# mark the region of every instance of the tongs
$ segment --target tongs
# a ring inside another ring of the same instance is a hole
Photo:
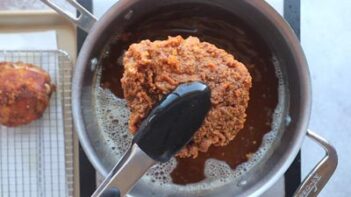
[[[131,147],[114,167],[103,182],[97,189],[92,196],[95,197],[114,197],[125,196],[133,187],[149,168],[159,162],[165,162],[169,160],[191,140],[193,135],[201,125],[210,108],[210,90],[207,85],[200,82],[193,82],[179,85],[174,91],[169,94],[152,110],[148,116],[142,123],[133,139]]]

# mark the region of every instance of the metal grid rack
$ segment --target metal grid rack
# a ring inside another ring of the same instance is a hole
[[[74,192],[74,171],[73,134],[71,108],[71,83],[72,63],[66,52],[55,50],[50,51],[0,51],[0,61],[8,61],[13,62],[20,61],[37,65],[47,71],[50,75],[53,83],[56,84],[56,89],[51,98],[50,103],[42,118],[24,126],[13,128],[8,128],[0,125],[0,196],[7,197],[12,197],[48,196],[52,197],[73,196]]]

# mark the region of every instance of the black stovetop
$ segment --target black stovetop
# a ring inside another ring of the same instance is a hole
[[[87,158],[82,148],[79,146],[79,150],[80,182],[80,194],[82,197],[86,197],[90,196],[95,191],[96,187],[96,171]],[[301,180],[301,156],[300,151],[294,161],[285,174],[285,192],[287,197],[292,196],[295,191],[300,184]],[[284,0],[284,17],[289,23],[295,32],[300,39],[300,0]],[[78,53],[85,39],[87,34],[83,30],[78,29],[77,35],[78,43]],[[92,11],[93,9],[92,0],[77,0],[80,4],[84,6],[87,10]]]

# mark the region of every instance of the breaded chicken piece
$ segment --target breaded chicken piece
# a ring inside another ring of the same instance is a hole
[[[18,126],[32,122],[32,121],[40,118],[49,104],[50,97],[55,88],[51,81],[49,74],[37,66],[20,62],[13,63],[11,62],[0,62],[0,124],[10,127]]]
[[[211,145],[218,146],[223,146],[228,144],[244,126],[249,98],[249,90],[251,86],[251,77],[245,65],[234,59],[233,56],[211,44],[206,42],[200,42],[198,38],[192,37],[184,39],[180,36],[175,37],[169,37],[168,40],[151,42],[150,40],[145,40],[130,46],[124,57],[124,74],[121,80],[125,98],[131,111],[129,123],[129,128],[133,134],[136,132],[141,122],[148,114],[155,104],[159,102],[164,96],[174,89],[180,84],[193,81],[201,81],[207,84],[211,90],[211,108],[200,129],[196,132],[192,141],[182,150],[176,155],[180,157],[197,157],[199,151],[206,152]]]

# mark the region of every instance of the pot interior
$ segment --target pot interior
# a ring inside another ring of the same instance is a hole
[[[253,79],[253,86],[250,92],[250,98],[245,127],[227,147],[211,147],[207,153],[201,153],[198,159],[174,159],[149,171],[130,193],[131,196],[227,196],[231,194],[244,195],[251,193],[250,188],[258,187],[263,179],[269,180],[275,173],[273,169],[282,166],[276,166],[290,148],[296,148],[298,136],[303,131],[299,130],[299,114],[304,113],[299,110],[300,105],[299,82],[291,84],[291,80],[299,79],[295,56],[280,31],[256,8],[247,3],[234,1],[230,3],[226,1],[194,1],[190,3],[186,1],[157,1],[151,6],[140,1],[120,1],[112,10],[121,14],[114,14],[113,19],[107,20],[102,19],[100,26],[109,27],[100,29],[98,37],[91,35],[90,45],[86,44],[91,48],[89,56],[90,63],[98,62],[97,67],[91,70],[85,69],[81,103],[86,132],[100,164],[104,169],[103,175],[117,162],[130,143],[132,137],[129,133],[126,126],[129,114],[120,85],[120,79],[123,73],[123,67],[122,63],[123,53],[130,44],[145,39],[155,40],[177,35],[199,37],[201,41],[209,42],[225,50],[246,65]],[[166,168],[172,172],[169,176],[163,171],[158,170]],[[283,144],[289,139],[292,144]],[[290,95],[296,95],[293,100]]]

